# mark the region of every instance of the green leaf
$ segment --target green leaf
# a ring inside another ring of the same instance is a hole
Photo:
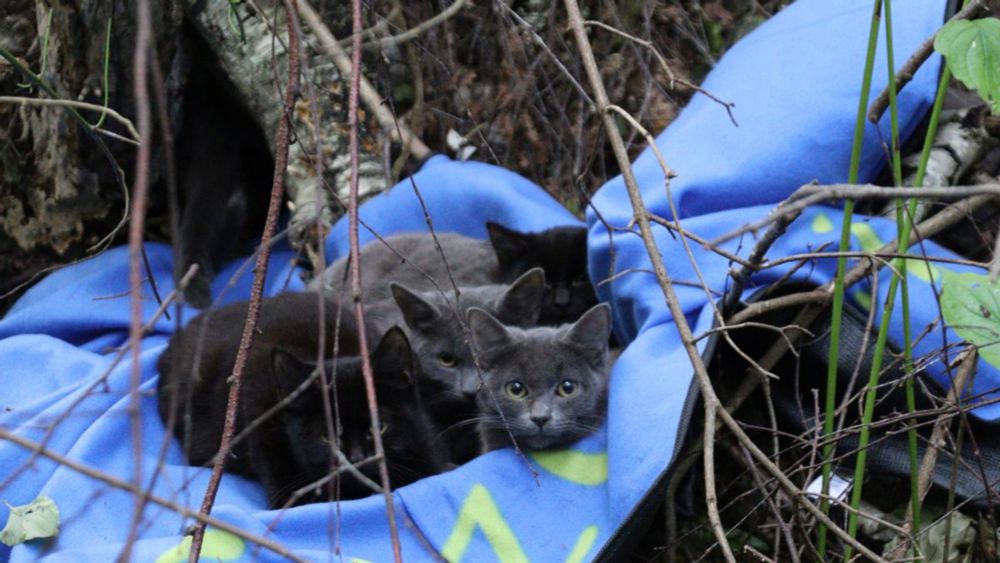
[[[55,537],[59,532],[60,514],[57,506],[52,499],[46,496],[40,496],[27,505],[17,506],[10,506],[10,513],[5,527],[0,533],[0,541],[9,546],[17,545],[32,539]]]
[[[1000,283],[990,281],[987,276],[973,273],[959,274],[945,270],[941,298],[941,308],[945,322],[960,336],[968,342],[977,346],[980,357],[994,367],[1000,367]]]
[[[949,68],[954,76],[970,88],[976,90],[983,99],[990,103],[993,113],[1000,113],[1000,21],[996,18],[985,18],[976,20],[964,20],[950,21],[937,33],[934,43],[935,50],[945,56]]]

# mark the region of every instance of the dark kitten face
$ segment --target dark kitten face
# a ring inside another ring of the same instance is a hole
[[[498,260],[500,279],[511,279],[532,268],[539,267],[544,270],[546,277],[546,288],[539,324],[553,326],[574,321],[597,302],[587,271],[587,230],[582,227],[557,227],[536,233],[524,233],[508,229],[498,224],[490,222],[486,225]]]
[[[606,392],[609,369],[607,342],[610,330],[610,308],[603,304],[591,308],[573,325],[524,329],[506,327],[486,312],[478,309],[469,310],[469,321],[475,347],[484,362],[484,380],[487,387],[478,394],[480,436],[487,451],[509,444],[511,434],[518,446],[530,449],[547,449],[567,446],[598,429],[606,409]]]
[[[472,405],[479,385],[479,376],[459,316],[471,307],[479,307],[515,326],[533,326],[538,317],[545,281],[544,273],[539,269],[532,269],[509,286],[496,285],[460,289],[460,307],[455,307],[449,294],[447,299],[438,292],[414,292],[399,284],[391,284],[391,291],[407,325],[414,354],[420,365],[422,376],[435,383],[440,390],[440,396],[433,397],[434,401],[456,401]]]
[[[338,416],[332,424],[336,437],[331,437],[318,381],[293,400],[284,411],[285,436],[290,445],[291,459],[274,461],[292,466],[286,473],[295,476],[278,491],[268,491],[272,506],[282,506],[296,489],[324,478],[334,472],[340,472],[327,485],[308,490],[295,504],[325,501],[332,498],[347,499],[362,498],[373,493],[372,489],[344,467],[339,458],[334,458],[333,445],[368,479],[380,484],[378,464],[370,459],[375,456],[375,444],[360,358],[350,357],[336,360],[335,392],[331,387],[329,401]],[[371,358],[375,378],[381,434],[392,487],[399,487],[441,470],[430,423],[414,390],[409,346],[402,331],[395,327],[384,336]],[[303,382],[316,366],[278,351],[274,359],[275,376],[284,382]],[[334,360],[329,360],[326,367],[328,375],[334,371]]]

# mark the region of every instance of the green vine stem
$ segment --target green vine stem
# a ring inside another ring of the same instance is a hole
[[[846,256],[842,255],[837,259],[837,269],[832,307],[830,352],[828,360],[827,383],[824,410],[824,426],[823,431],[825,443],[822,454],[823,459],[822,474],[822,490],[820,509],[825,516],[829,511],[829,489],[832,472],[832,458],[834,451],[834,443],[828,439],[833,432],[838,367],[840,334],[845,290],[844,276],[846,269]],[[881,0],[874,0],[865,64],[855,126],[848,178],[848,183],[857,183],[865,123],[865,115],[871,88],[871,83],[880,22]],[[854,201],[846,200],[844,209],[839,251],[844,254],[848,249],[850,241],[850,228],[854,207]],[[826,559],[827,527],[819,524],[817,547],[820,560]]]

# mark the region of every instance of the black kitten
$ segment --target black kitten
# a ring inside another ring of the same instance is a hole
[[[360,257],[364,272],[362,294],[365,303],[373,303],[390,298],[389,282],[396,282],[416,291],[451,290],[451,278],[460,287],[510,283],[536,266],[545,270],[546,288],[539,324],[552,326],[574,321],[597,302],[587,271],[587,233],[584,227],[557,227],[535,233],[522,233],[489,221],[486,225],[490,236],[489,242],[452,233],[437,234],[440,251],[429,233],[410,233],[388,236],[382,241],[373,241],[362,247]],[[335,262],[310,284],[310,288],[341,296],[349,263],[346,257]]]
[[[487,222],[486,226],[498,263],[498,276],[501,281],[507,282],[532,268],[541,267],[545,272],[547,284],[539,324],[553,326],[576,321],[585,312],[598,302],[588,276],[587,265],[587,230],[582,227],[557,227],[534,233],[525,233],[509,229],[495,222]]]
[[[200,267],[184,292],[185,301],[198,308],[206,308],[211,302],[211,284],[220,262],[236,250],[236,242],[250,240],[259,235],[264,218],[273,170],[273,164],[266,138],[251,116],[229,92],[229,88],[220,71],[212,66],[209,51],[193,33],[188,33],[184,46],[193,62],[183,98],[183,117],[176,142],[177,176],[181,208],[174,279],[179,280],[194,263]]]
[[[484,310],[474,308],[469,310],[469,323],[474,347],[481,362],[485,387],[477,395],[479,411],[478,428],[484,452],[510,445],[512,436],[518,446],[530,449],[549,449],[567,446],[598,429],[606,410],[607,387],[610,368],[608,345],[611,319],[609,305],[600,304],[587,311],[575,324],[558,327],[540,327],[522,329],[506,326]]]
[[[340,313],[338,339],[333,341],[337,323],[337,303],[326,301],[326,350],[338,347],[338,358],[326,360],[324,368],[331,381],[329,403],[337,416],[329,424],[319,379],[314,377],[319,321],[316,293],[287,293],[263,300],[258,331],[245,366],[234,445],[225,469],[259,479],[267,490],[269,506],[278,507],[335,499],[363,498],[373,491],[341,461],[346,458],[367,478],[378,483],[377,463],[367,462],[375,453],[353,317],[346,309]],[[174,431],[192,465],[211,464],[220,443],[229,388],[227,381],[234,363],[247,310],[246,301],[202,313],[174,337],[158,362],[160,377],[158,386],[159,412],[165,424]],[[443,470],[443,460],[414,381],[414,369],[409,344],[401,328],[388,329],[370,356],[374,372],[382,437],[392,485],[397,487]]]

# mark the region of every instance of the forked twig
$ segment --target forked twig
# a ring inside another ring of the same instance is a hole
[[[74,100],[39,98],[35,98],[15,96],[0,96],[0,103],[6,103],[26,105],[49,106],[62,106],[93,111],[106,112],[108,116],[122,124],[130,134],[131,138],[123,137],[97,127],[91,126],[92,131],[105,133],[112,137],[137,146],[142,143],[142,138],[132,122],[110,107]]]
[[[1000,182],[974,185],[931,187],[886,187],[869,184],[854,185],[848,184],[819,185],[809,184],[801,187],[780,203],[765,218],[745,225],[710,241],[714,245],[720,245],[747,233],[755,232],[785,217],[799,213],[807,207],[826,201],[848,199],[857,201],[867,199],[922,198],[935,198],[955,200],[978,195],[1000,196]]]
[[[134,484],[75,461],[24,438],[0,428],[0,440],[6,440],[69,469],[113,487],[132,493],[136,497],[144,496],[148,501],[172,511],[183,517],[196,519],[202,524],[227,532],[265,548],[291,561],[305,563],[305,560],[297,556],[281,545],[269,539],[254,534],[241,527],[189,509],[179,504],[142,490]]]
[[[940,416],[935,422],[920,467],[918,477],[918,490],[922,502],[931,487],[933,471],[936,465],[939,449],[945,445],[945,437],[950,429],[952,417]],[[945,405],[961,409],[961,395],[965,388],[970,376],[976,367],[978,355],[975,347],[971,347],[962,352],[957,360],[959,364],[954,379],[945,399]],[[901,536],[905,538],[910,537],[910,533],[913,529],[913,515],[912,506],[908,506]],[[895,561],[905,557],[908,541],[900,541],[890,555]]]
[[[694,343],[694,338],[675,293],[652,234],[646,210],[622,139],[609,112],[610,104],[591,47],[587,38],[579,8],[575,0],[564,0],[572,29],[608,135],[622,174],[643,241],[653,266],[666,303],[672,314],[682,342],[692,364],[705,401],[707,417],[718,415],[740,442],[779,483],[792,499],[865,556],[877,561],[885,561],[881,557],[851,537],[818,509],[804,494],[748,437],[734,418],[724,409],[720,408],[720,402],[713,388],[703,361]],[[727,558],[735,562],[720,522],[714,521],[713,529]],[[713,507],[709,506],[710,518]],[[710,442],[706,447],[713,447]]]
[[[897,92],[902,89],[911,81],[918,70],[934,51],[933,46],[937,32],[925,40],[902,66],[896,74],[895,80]],[[889,90],[887,86],[870,105],[867,116],[868,120],[873,123],[877,123],[889,105]],[[982,0],[972,0],[969,4],[953,16],[949,21],[968,19],[978,16],[986,7]]]
[[[675,89],[675,83],[679,84],[704,95],[713,101],[723,106],[734,126],[738,126],[732,111],[735,106],[734,102],[728,102],[724,101],[697,85],[687,80],[677,78],[663,56],[651,41],[646,40],[627,33],[602,22],[591,20],[585,20],[584,25],[599,27],[636,43],[650,51],[668,76],[670,89]]]
[[[396,119],[383,103],[383,98],[366,78],[360,75],[360,70],[357,70],[360,94],[368,110],[373,113],[383,131],[396,141],[408,146],[416,159],[422,160],[431,154],[430,148],[414,135],[410,129]],[[298,5],[299,13],[307,26],[319,41],[321,49],[331,58],[343,78],[353,81],[355,72],[352,67],[352,55],[348,55],[307,0],[299,0]],[[354,49],[360,51],[356,41]]]

